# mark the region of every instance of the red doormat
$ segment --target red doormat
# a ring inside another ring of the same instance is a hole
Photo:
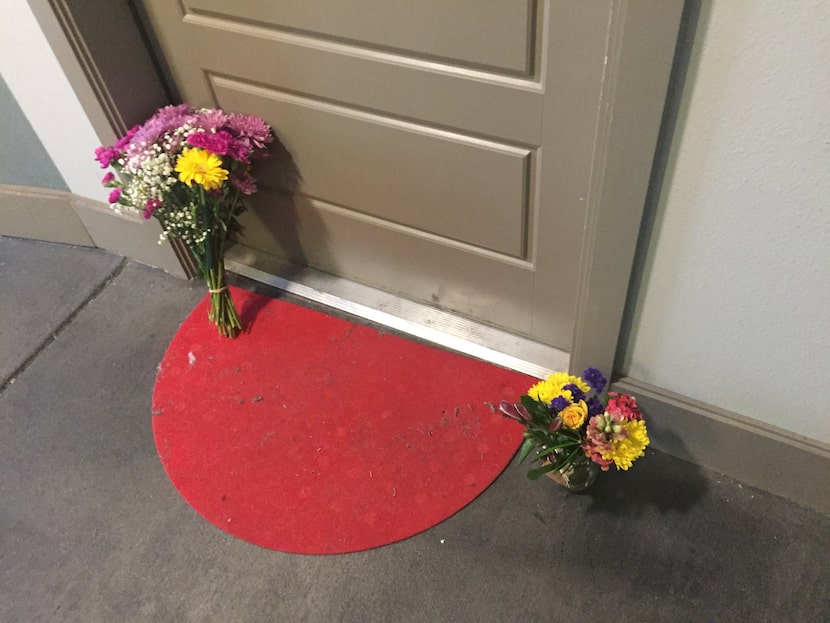
[[[234,340],[221,338],[207,320],[207,297],[188,317],[169,346],[160,367],[153,397],[153,431],[160,458],[173,484],[192,507],[215,526],[251,543],[285,552],[323,554],[359,551],[398,541],[434,526],[472,501],[505,469],[521,442],[522,427],[493,411],[501,399],[514,400],[536,379],[295,305],[235,288],[232,294],[248,331]]]

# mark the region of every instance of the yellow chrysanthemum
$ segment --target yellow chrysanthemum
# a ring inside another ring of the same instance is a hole
[[[626,470],[631,467],[634,460],[644,455],[644,448],[650,443],[644,421],[639,420],[623,422],[622,426],[628,433],[625,439],[621,439],[612,441],[612,451],[609,453],[602,453],[602,458],[608,460],[613,460],[618,469]]]
[[[563,385],[574,384],[582,391],[587,393],[590,389],[589,385],[580,377],[571,375],[565,372],[556,372],[544,380],[536,384],[529,389],[528,393],[531,397],[546,403],[550,403],[555,398],[561,395],[572,402],[573,398],[571,392],[566,390],[562,390]]]
[[[179,175],[179,179],[186,184],[190,185],[194,182],[200,185],[206,190],[219,189],[228,177],[228,171],[222,167],[222,161],[220,157],[206,149],[198,148],[185,148],[176,163],[175,170]]]

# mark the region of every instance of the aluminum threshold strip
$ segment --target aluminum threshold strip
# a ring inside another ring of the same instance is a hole
[[[301,297],[333,308],[473,357],[538,378],[545,378],[554,370],[568,370],[569,356],[567,352],[440,310],[404,299],[361,284],[306,268],[289,280],[233,258],[241,253],[235,249],[226,256],[226,267],[232,272]]]

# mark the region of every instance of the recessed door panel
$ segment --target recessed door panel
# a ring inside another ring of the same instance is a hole
[[[466,0],[281,0],[277,2],[266,2],[262,0],[190,0],[185,4],[190,12],[261,25],[289,32],[297,32],[327,39],[393,51],[406,55],[440,60],[447,63],[487,68],[500,73],[531,74],[535,39],[535,2],[531,0],[502,0],[498,1]]]
[[[253,87],[223,78],[212,80],[218,103],[228,110],[243,109],[266,118],[280,120],[279,131],[290,138],[296,163],[303,176],[303,191],[306,196],[407,227],[516,257],[522,257],[525,250],[526,190],[531,158],[528,150],[380,116],[259,87]]]

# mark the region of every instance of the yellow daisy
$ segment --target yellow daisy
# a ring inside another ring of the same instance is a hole
[[[175,171],[179,173],[179,179],[186,184],[190,185],[194,182],[209,191],[220,188],[228,176],[228,171],[221,167],[222,161],[220,157],[206,149],[198,148],[185,148],[176,163]]]

